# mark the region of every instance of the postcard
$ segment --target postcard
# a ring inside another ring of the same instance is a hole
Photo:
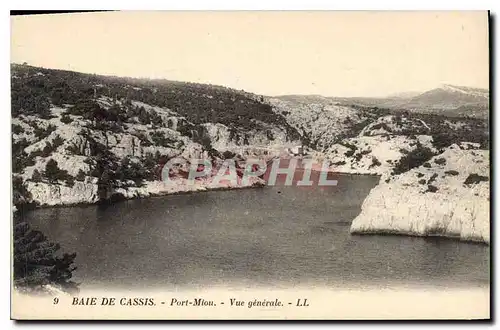
[[[18,15],[11,16],[12,245],[11,264],[11,319],[20,320],[477,320],[490,319],[490,178],[489,11],[116,11]]]

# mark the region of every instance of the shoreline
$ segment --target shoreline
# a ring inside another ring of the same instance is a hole
[[[220,187],[208,188],[200,190],[194,190],[170,192],[158,193],[151,192],[146,196],[135,195],[131,197],[127,197],[120,193],[114,193],[107,199],[95,202],[83,203],[56,204],[52,205],[31,203],[19,205],[15,205],[16,211],[31,211],[39,209],[82,207],[86,207],[104,205],[110,205],[130,200],[138,200],[152,198],[157,198],[180,195],[186,195],[198,193],[203,193],[215,191],[222,191],[246,189],[257,189],[266,187],[266,185],[260,184],[237,187]]]
[[[55,208],[80,207],[86,207],[96,205],[109,205],[129,200],[145,199],[150,198],[155,198],[180,195],[187,195],[197,193],[202,193],[216,191],[224,191],[246,189],[255,189],[268,187],[265,183],[257,183],[245,186],[229,187],[225,186],[219,187],[206,187],[206,189],[194,190],[182,190],[171,192],[159,192],[161,193],[151,192],[146,196],[135,195],[130,197],[127,197],[120,192],[115,192],[107,199],[95,202],[82,202],[78,203],[56,204],[51,205],[49,204],[38,204],[35,202],[20,205],[16,205],[17,210],[30,211],[38,209]],[[330,172],[336,175],[346,177],[365,176],[382,177],[376,174],[360,173],[338,172]],[[137,189],[141,187],[133,187]]]
[[[355,232],[351,232],[350,235],[355,236],[403,236],[417,238],[421,238],[430,240],[434,240],[445,239],[470,244],[482,245],[490,247],[490,244],[481,239],[473,238],[468,238],[466,239],[459,236],[455,236],[434,234],[422,234],[410,232],[405,232],[390,230],[370,230],[372,231]]]

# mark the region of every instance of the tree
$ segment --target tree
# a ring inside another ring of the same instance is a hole
[[[84,172],[80,169],[78,173],[77,172],[76,180],[80,181],[84,181],[85,180],[85,176],[86,176]]]
[[[30,192],[28,191],[26,186],[22,178],[18,176],[13,176],[12,181],[12,187],[13,189],[12,193],[13,199],[13,204],[17,206],[22,204],[26,204],[30,202],[31,197],[32,197]]]
[[[41,285],[54,284],[68,291],[78,291],[78,284],[70,280],[73,272],[77,268],[72,265],[76,256],[76,253],[69,254],[65,253],[59,257],[57,252],[60,250],[60,245],[56,243],[48,241],[47,237],[42,232],[31,229],[28,223],[24,222],[15,221],[14,230],[14,267],[13,272],[14,278],[14,282],[16,286],[34,289],[41,289]]]
[[[41,182],[42,178],[41,173],[37,170],[39,169],[35,169],[33,172],[32,179],[32,181],[37,182]]]
[[[61,117],[60,121],[66,124],[68,124],[72,122],[74,120],[67,114],[63,114]]]
[[[45,175],[51,184],[55,182],[59,179],[60,169],[59,169],[57,161],[51,158],[46,164],[45,171]]]

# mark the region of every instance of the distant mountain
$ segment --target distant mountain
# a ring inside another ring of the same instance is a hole
[[[466,106],[483,107],[487,110],[488,109],[489,95],[488,91],[482,89],[458,86],[450,85],[446,85],[423,93],[406,100],[405,107],[414,108],[447,109],[455,109]]]
[[[306,95],[301,97],[305,100],[312,101],[323,104],[333,102],[342,105],[356,105],[385,108],[393,110],[411,111],[414,112],[439,114],[454,117],[463,117],[488,118],[489,104],[489,91],[485,89],[445,84],[437,88],[421,93],[410,92],[397,94],[382,98],[358,97],[341,98],[337,97],[325,98],[312,95]],[[285,100],[296,99],[300,96],[290,96],[280,96],[279,98]]]

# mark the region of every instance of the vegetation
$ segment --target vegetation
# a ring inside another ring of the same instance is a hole
[[[42,286],[50,284],[56,285],[69,292],[78,292],[78,284],[71,280],[73,272],[77,269],[73,265],[77,253],[68,254],[66,253],[60,255],[60,245],[56,243],[49,241],[43,233],[37,230],[33,230],[28,223],[19,221],[15,216],[14,225],[13,264],[14,264],[13,273],[14,284],[18,287],[32,289],[30,290],[42,289]]]
[[[24,130],[21,125],[16,124],[12,124],[12,133],[15,134],[20,134],[24,132]]]
[[[459,174],[459,172],[455,170],[449,170],[444,172],[446,173],[444,174],[448,175],[455,176]]]
[[[370,166],[370,168],[373,167],[380,166],[381,164],[381,162],[374,156],[372,156],[372,162]]]
[[[80,169],[75,179],[78,181],[84,181],[86,176],[86,174]]]
[[[430,148],[424,147],[419,141],[415,149],[405,154],[394,167],[392,174],[397,175],[408,171],[413,168],[418,167],[426,163],[430,158],[434,156],[434,154]]]
[[[441,157],[442,158],[438,158],[434,160],[435,163],[439,165],[442,165],[446,164],[446,159]]]
[[[31,200],[31,194],[27,189],[25,184],[22,178],[18,176],[13,176],[12,181],[12,189],[13,203],[15,206],[19,206],[27,204],[29,204]]]
[[[53,184],[58,182],[59,181],[66,181],[66,184],[71,187],[74,183],[74,179],[71,175],[70,176],[66,170],[63,170],[58,167],[58,163],[54,159],[50,159],[46,164],[44,173],[44,177],[48,180],[48,182]]]
[[[74,120],[67,114],[63,114],[61,117],[60,121],[63,123],[68,124],[72,122]]]
[[[34,128],[34,133],[37,139],[41,140],[47,137],[53,132],[56,130],[56,126],[50,124],[46,127],[43,127],[33,123],[35,125]]]
[[[485,176],[478,175],[477,173],[473,173],[469,175],[464,182],[465,185],[469,185],[476,184],[480,182],[488,182],[489,180],[489,178]]]
[[[432,185],[429,184],[427,187],[427,188],[426,192],[430,192],[433,193],[437,192],[438,188],[436,186]]]
[[[43,118],[50,117],[50,101],[56,105],[68,104],[73,105],[67,112],[96,122],[103,121],[127,122],[136,117],[140,123],[162,126],[164,122],[157,113],[133,106],[131,100],[139,101],[152,105],[173,110],[195,125],[206,123],[221,123],[227,126],[236,126],[247,131],[261,127],[259,122],[269,123],[284,128],[292,139],[299,139],[300,135],[295,129],[288,125],[281,115],[275,114],[270,105],[260,98],[248,93],[220,86],[162,80],[152,80],[103,76],[17,65],[11,65],[12,74],[21,78],[12,79],[12,113],[14,117],[20,114],[35,114]],[[104,110],[95,99],[96,95],[109,97],[115,103],[110,109]]]

